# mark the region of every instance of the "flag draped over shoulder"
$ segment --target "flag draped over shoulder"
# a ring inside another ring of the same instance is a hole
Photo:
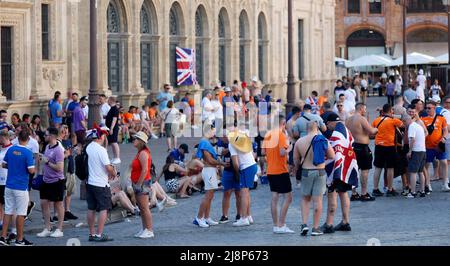
[[[336,127],[330,139],[331,144],[335,152],[335,160],[328,160],[326,163],[326,171],[328,176],[327,183],[329,185],[336,179],[340,180],[350,185],[354,188],[358,187],[359,174],[359,170],[355,153],[352,146],[353,142],[354,142],[353,137],[348,129],[344,125],[343,123],[337,123]]]
[[[196,69],[195,50],[193,49],[176,47],[176,54],[177,76],[177,82],[178,86],[188,86],[197,84],[196,75]]]

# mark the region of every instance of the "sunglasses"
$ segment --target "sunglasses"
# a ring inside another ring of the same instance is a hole
[[[424,109],[428,110],[432,110],[434,108],[432,107],[427,107]]]
[[[343,107],[343,105],[337,105],[337,107]]]

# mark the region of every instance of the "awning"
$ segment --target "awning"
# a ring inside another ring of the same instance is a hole
[[[413,53],[409,53],[407,56],[407,65],[421,65],[434,64],[431,62],[435,62],[435,58],[431,56],[415,52]],[[398,66],[403,65],[403,55],[395,60],[385,66]]]
[[[386,65],[391,63],[392,61],[388,55],[366,55],[361,57],[360,57],[346,64],[347,67],[353,67],[351,68],[358,67],[379,66],[386,66]]]
[[[407,43],[407,52],[408,54],[416,52],[418,53],[425,54],[430,56],[435,57],[448,53],[448,43],[443,42],[434,42],[436,43],[430,42],[432,43]],[[396,43],[396,44],[394,48],[394,52],[393,57],[396,58],[403,56],[403,47],[402,43]]]

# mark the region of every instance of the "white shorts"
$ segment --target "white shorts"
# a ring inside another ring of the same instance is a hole
[[[6,188],[5,191],[5,214],[8,215],[13,215],[15,214],[19,216],[25,216],[27,215],[27,211],[29,200],[29,195],[28,191],[13,190],[11,189]]]
[[[208,167],[204,167],[202,171],[202,178],[205,184],[204,190],[205,188],[206,192],[208,190],[213,190],[218,189],[217,169],[218,168]]]

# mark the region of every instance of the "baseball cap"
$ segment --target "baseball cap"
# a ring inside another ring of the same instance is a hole
[[[189,149],[187,144],[181,144],[179,148],[184,150],[185,153],[189,153]]]
[[[88,101],[88,97],[87,96],[83,96],[80,100],[80,102],[87,101]]]
[[[327,118],[327,122],[336,122],[341,121],[340,117],[335,113],[331,113]]]
[[[231,92],[232,91],[230,87],[226,87],[224,91],[227,92]]]
[[[312,110],[312,106],[309,104],[305,104],[303,109],[306,110]]]

